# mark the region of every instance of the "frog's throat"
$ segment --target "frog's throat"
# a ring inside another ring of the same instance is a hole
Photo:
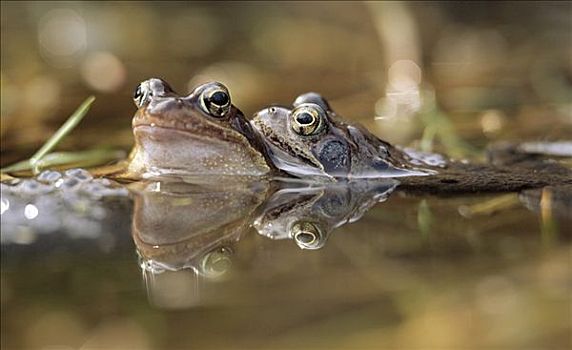
[[[156,126],[141,125],[134,127],[135,141],[135,147],[132,153],[128,170],[132,173],[144,175],[188,174],[219,175],[247,175],[258,176],[265,175],[271,171],[263,155],[252,147],[244,136],[230,130],[219,135],[207,136],[183,130],[167,128]]]

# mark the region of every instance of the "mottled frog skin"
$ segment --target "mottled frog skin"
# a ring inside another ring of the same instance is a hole
[[[251,124],[265,144],[268,157],[278,169],[296,177],[320,176],[331,179],[340,178],[348,179],[417,176],[428,175],[434,173],[429,167],[416,166],[408,154],[379,139],[363,127],[352,125],[342,120],[330,107],[327,101],[317,93],[308,93],[298,97],[294,102],[292,109],[281,107],[269,107],[255,114]]]
[[[259,176],[267,174],[271,171],[262,153],[262,146],[258,145],[251,127],[241,112],[231,103],[230,94],[225,86],[216,81],[198,86],[188,96],[178,96],[164,80],[154,78],[142,82],[135,91],[134,100],[138,109],[132,122],[135,145],[129,160],[128,173],[131,177],[140,178],[169,175],[238,175]]]
[[[296,98],[292,108],[270,107],[258,112],[251,121],[253,128],[264,143],[267,155],[275,167],[295,177],[315,179],[345,180],[372,178],[399,177],[399,189],[406,192],[445,195],[465,193],[512,192],[547,186],[572,185],[572,170],[558,163],[553,159],[513,162],[508,164],[497,161],[492,164],[484,164],[452,161],[438,154],[426,154],[417,151],[398,148],[378,138],[363,127],[352,125],[338,117],[323,97],[316,93],[306,93]],[[534,152],[549,156],[572,157],[572,144],[568,142],[532,144]],[[530,149],[517,159],[528,160]]]

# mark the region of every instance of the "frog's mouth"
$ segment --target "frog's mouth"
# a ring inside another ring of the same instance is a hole
[[[133,126],[133,131],[136,137],[142,134],[148,134],[152,135],[155,134],[159,137],[164,137],[162,136],[168,137],[168,134],[173,133],[181,133],[186,135],[190,138],[194,137],[193,136],[193,131],[188,128],[178,126],[166,125],[158,125],[154,123],[148,124],[140,124]],[[166,137],[165,141],[169,141]]]
[[[220,129],[220,127],[213,125],[209,125],[208,121],[189,115],[181,115],[183,116],[175,115],[155,116],[144,113],[138,114],[133,118],[132,127],[134,131],[141,128],[148,129],[150,128],[159,130],[163,129],[168,131],[169,130],[191,133],[201,134],[216,133],[216,129]]]

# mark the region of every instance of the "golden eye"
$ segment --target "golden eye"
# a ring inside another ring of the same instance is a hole
[[[318,105],[309,103],[307,104],[303,104],[294,109],[291,115],[291,127],[298,135],[306,136],[318,134],[323,129],[324,125],[325,112]]]
[[[318,249],[322,247],[324,243],[324,239],[323,238],[320,230],[316,224],[306,221],[300,221],[293,224],[290,233],[293,238],[298,246],[303,249]]]
[[[229,93],[227,89],[223,85],[219,84],[213,84],[213,86],[206,88],[203,92],[200,97],[200,103],[201,107],[205,112],[214,117],[221,118],[225,116],[230,110],[231,105],[231,101]]]

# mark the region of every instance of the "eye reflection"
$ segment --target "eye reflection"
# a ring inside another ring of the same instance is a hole
[[[317,224],[311,222],[305,221],[300,221],[293,224],[290,233],[293,238],[298,246],[303,249],[308,249],[312,250],[321,248],[324,243],[323,237],[319,228]]]
[[[200,266],[201,274],[209,278],[220,278],[228,272],[232,266],[232,251],[230,248],[222,247],[208,253],[202,258]]]

